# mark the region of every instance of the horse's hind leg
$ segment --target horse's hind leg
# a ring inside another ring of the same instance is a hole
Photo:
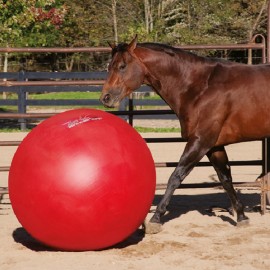
[[[211,149],[207,154],[207,155],[209,159],[216,171],[220,181],[222,183],[223,187],[227,193],[232,203],[233,209],[236,211],[237,215],[237,220],[238,224],[242,224],[247,222],[248,220],[244,213],[244,207],[242,203],[238,198],[235,190],[232,183],[232,179],[231,172],[227,155],[225,150],[224,147],[218,147]]]

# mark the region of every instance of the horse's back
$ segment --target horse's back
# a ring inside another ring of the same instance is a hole
[[[227,144],[242,141],[254,140],[270,136],[270,119],[269,115],[270,93],[270,65],[256,65],[252,66],[239,64],[231,65],[222,64],[217,66],[209,82],[209,87],[216,90],[218,94],[217,102],[222,102],[226,105],[223,106],[224,110],[223,114],[224,120],[217,144]]]

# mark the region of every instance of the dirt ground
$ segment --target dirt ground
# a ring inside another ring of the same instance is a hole
[[[243,227],[236,227],[235,217],[231,216],[225,209],[229,206],[229,202],[222,189],[216,188],[205,188],[203,189],[187,189],[177,190],[173,198],[166,215],[163,220],[164,224],[162,232],[154,235],[145,235],[141,227],[125,241],[113,247],[102,251],[68,252],[53,251],[41,245],[28,235],[19,223],[13,213],[8,194],[0,194],[0,270],[19,270],[44,269],[65,270],[97,269],[104,270],[150,269],[160,270],[181,269],[186,270],[190,269],[211,270],[253,270],[270,269],[270,218],[269,213],[263,216],[255,211],[260,203],[260,191],[255,189],[236,189],[246,206],[247,214],[250,219],[250,225]],[[261,159],[261,142],[245,143],[226,147],[231,160]],[[171,143],[172,144],[148,144],[155,161],[177,161],[184,145]],[[190,183],[217,182],[217,176],[210,166],[205,168],[196,168],[185,181]],[[260,167],[232,167],[234,181],[254,181],[260,173]],[[9,165],[16,147],[0,147],[0,165],[5,167]],[[157,183],[166,183],[172,169],[157,169]],[[21,139],[26,135],[23,133],[0,133],[0,141]],[[6,190],[8,176],[7,172],[0,172],[0,192]],[[149,219],[164,191],[157,191],[154,201],[147,219]],[[161,136],[160,134],[142,134],[146,137]],[[176,136],[179,134],[167,134],[167,136]]]

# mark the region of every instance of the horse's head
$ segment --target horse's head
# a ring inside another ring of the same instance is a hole
[[[118,106],[122,99],[141,86],[144,80],[145,74],[144,67],[140,60],[136,56],[134,51],[137,45],[137,36],[129,43],[131,44],[122,43],[117,46],[112,46],[112,59],[108,67],[108,77],[103,87],[102,92],[100,99],[104,106],[112,108]]]

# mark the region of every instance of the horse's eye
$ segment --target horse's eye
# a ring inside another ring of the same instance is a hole
[[[127,65],[124,63],[123,63],[119,65],[119,70],[122,71],[126,68]]]

